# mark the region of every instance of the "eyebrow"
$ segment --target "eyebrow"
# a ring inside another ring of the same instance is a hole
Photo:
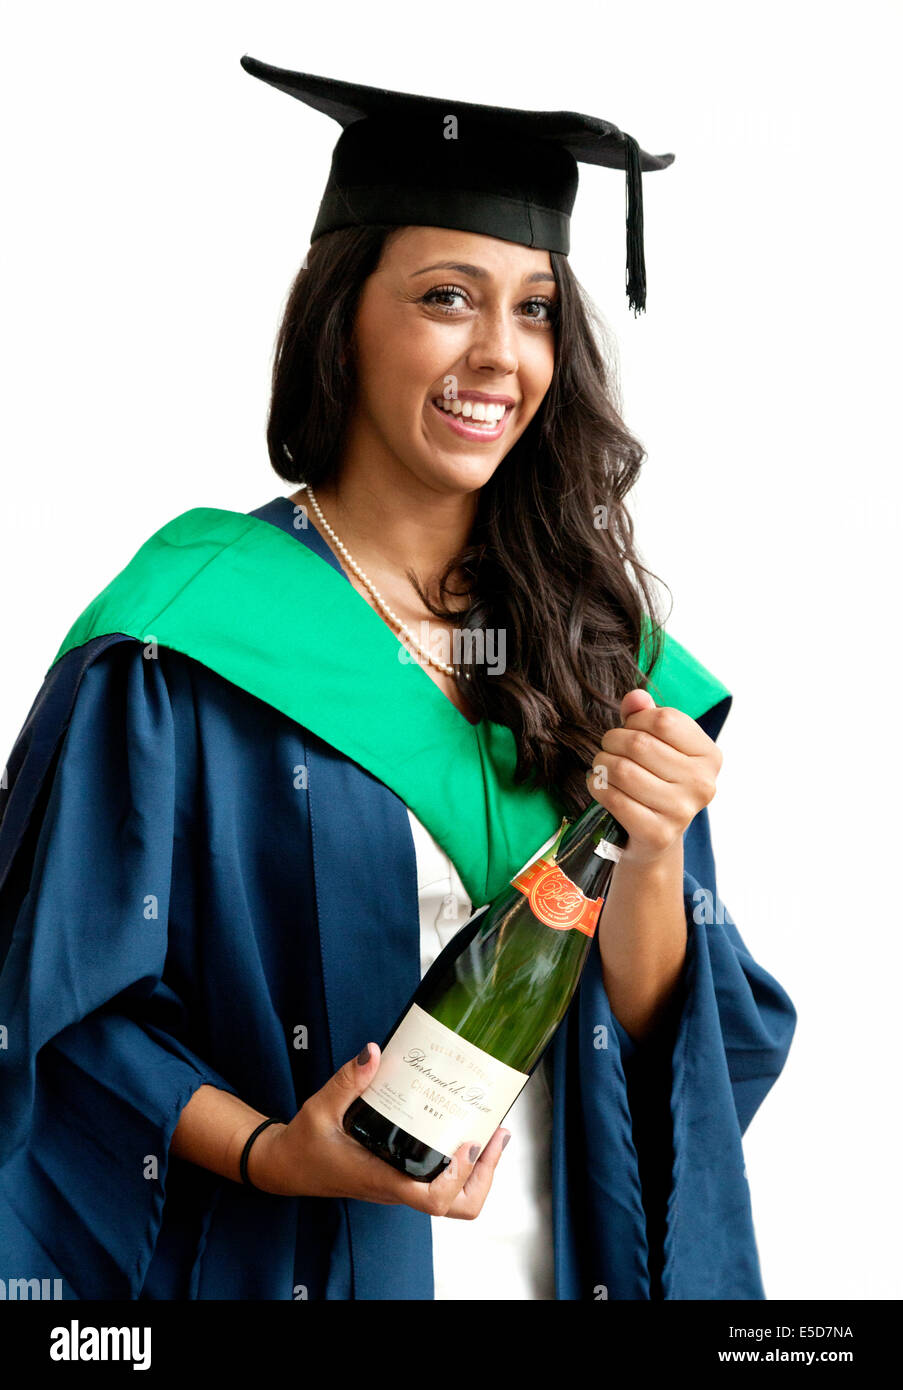
[[[476,278],[487,278],[489,273],[485,268],[471,264],[443,261],[428,266],[411,273],[410,278],[432,271],[441,269],[453,271]],[[524,276],[524,283],[545,282],[555,282],[555,277],[550,271],[538,271]]]

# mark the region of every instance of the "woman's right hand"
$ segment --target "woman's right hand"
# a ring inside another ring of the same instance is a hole
[[[272,1193],[300,1196],[347,1197],[383,1204],[403,1204],[431,1215],[473,1220],[480,1212],[489,1192],[494,1172],[509,1132],[498,1127],[474,1163],[470,1158],[471,1142],[460,1145],[447,1168],[429,1184],[406,1176],[360,1144],[343,1130],[342,1121],[348,1106],[369,1087],[379,1066],[380,1048],[374,1043],[369,1044],[369,1059],[362,1065],[355,1058],[345,1064],[319,1091],[311,1095],[289,1124],[265,1128],[249,1150],[248,1175],[253,1184]]]

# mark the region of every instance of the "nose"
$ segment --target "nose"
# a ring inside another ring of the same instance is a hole
[[[518,371],[518,359],[516,354],[514,337],[516,330],[510,314],[499,305],[479,315],[475,322],[473,337],[467,356],[467,366],[475,371],[502,373],[511,373]]]

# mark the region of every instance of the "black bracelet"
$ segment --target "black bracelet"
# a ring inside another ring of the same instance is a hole
[[[250,1135],[244,1146],[240,1161],[240,1175],[242,1183],[256,1190],[260,1190],[251,1182],[247,1170],[248,1160],[251,1147],[260,1132],[270,1125],[284,1123],[278,1119],[274,1118],[267,1118]]]

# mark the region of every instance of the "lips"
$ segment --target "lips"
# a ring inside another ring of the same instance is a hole
[[[433,398],[430,403],[432,410],[440,417],[447,428],[462,437],[472,441],[491,442],[499,438],[505,430],[508,418],[514,407],[501,405],[495,406],[490,403],[490,419],[481,421],[473,416],[474,409],[486,416],[486,402],[475,402],[465,399],[457,399],[440,403],[439,399]],[[471,406],[471,412],[465,413],[465,406]]]

